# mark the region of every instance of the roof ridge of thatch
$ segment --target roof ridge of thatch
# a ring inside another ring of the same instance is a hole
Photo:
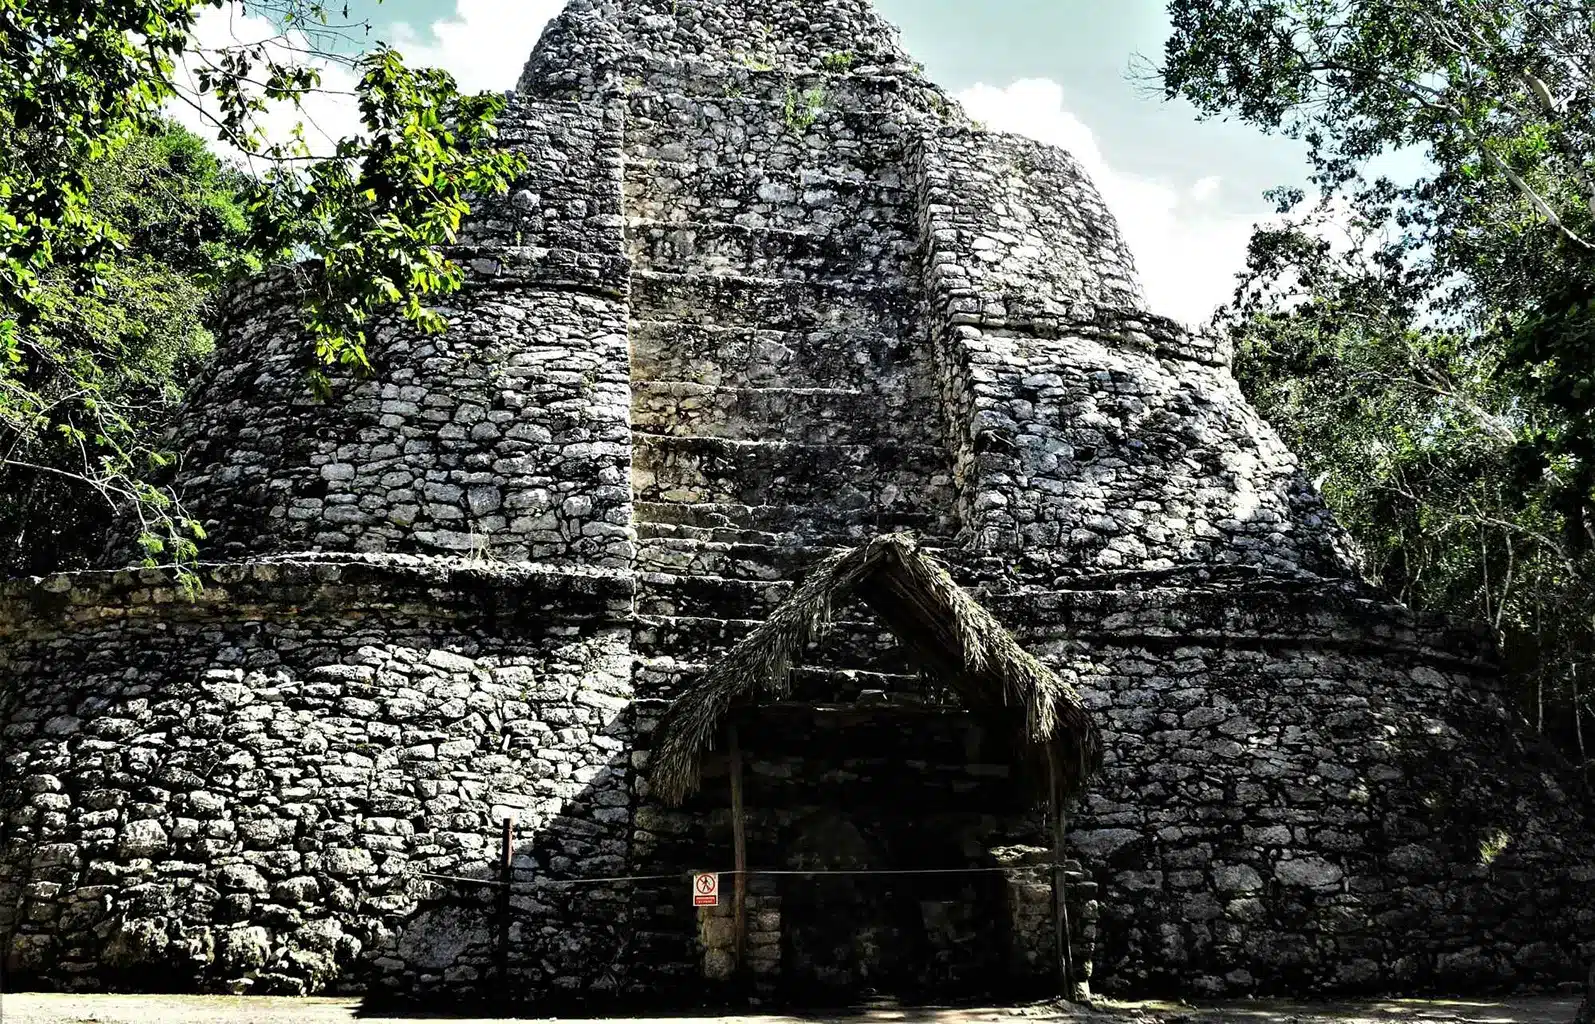
[[[1007,728],[1018,749],[1014,752],[1046,778],[1054,765],[1066,792],[1078,791],[1101,759],[1101,736],[1075,689],[1021,647],[1008,630],[907,534],[888,534],[821,560],[773,613],[671,705],[655,732],[649,771],[655,793],[669,803],[678,803],[699,786],[701,754],[714,748],[722,723],[736,701],[762,691],[781,697],[790,693],[790,671],[798,656],[830,622],[838,605],[855,594],[872,607],[914,658],[959,694],[972,712]]]

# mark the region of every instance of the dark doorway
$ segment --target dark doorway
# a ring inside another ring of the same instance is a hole
[[[946,852],[926,843],[912,821],[879,809],[859,819],[842,810],[820,810],[793,824],[786,870],[861,873],[797,874],[782,876],[782,986],[791,1002],[812,1005],[841,1005],[884,995],[917,1001],[971,998],[1001,987],[1008,948],[1006,893],[1000,873],[894,874],[890,871],[949,864]]]

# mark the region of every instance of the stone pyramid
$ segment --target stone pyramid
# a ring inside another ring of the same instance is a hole
[[[1290,455],[1238,392],[1223,346],[1150,312],[1112,215],[1068,153],[977,126],[913,64],[865,0],[573,0],[535,48],[500,128],[530,168],[509,195],[482,201],[455,255],[471,272],[440,338],[381,328],[371,378],[342,381],[324,405],[305,392],[291,272],[264,276],[230,298],[219,359],[184,413],[181,489],[211,533],[203,594],[189,600],[166,571],[117,569],[11,582],[0,593],[0,722],[8,784],[0,794],[0,941],[14,985],[327,989],[455,1000],[485,991],[545,1005],[700,992],[706,976],[788,993],[950,985],[1003,994],[1050,981],[1054,962],[1039,818],[1013,800],[1005,750],[922,680],[879,624],[846,615],[794,680],[794,700],[748,720],[749,848],[759,867],[997,867],[993,883],[820,890],[768,877],[755,888],[742,962],[733,964],[726,917],[685,905],[680,872],[730,863],[723,793],[671,812],[649,795],[647,734],[669,700],[752,629],[822,556],[886,532],[909,531],[1100,713],[1109,761],[1072,818],[1076,959],[1103,989],[1218,993],[1486,988],[1570,980],[1595,924],[1584,875],[1589,833],[1553,769],[1533,763],[1480,635],[1418,620],[1362,585],[1340,533]],[[502,911],[477,883],[498,880],[503,821],[517,893]]]

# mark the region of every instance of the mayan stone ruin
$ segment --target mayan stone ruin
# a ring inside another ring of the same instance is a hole
[[[1065,903],[1075,976],[1105,994],[1460,992],[1550,986],[1579,978],[1595,944],[1590,831],[1555,764],[1540,760],[1499,695],[1488,637],[1415,618],[1363,584],[1340,534],[1292,456],[1241,397],[1222,347],[1149,311],[1112,216],[1069,154],[974,124],[916,66],[866,0],[573,0],[536,45],[500,130],[530,169],[509,195],[482,203],[454,255],[470,272],[439,337],[384,326],[371,345],[375,371],[317,401],[307,389],[290,272],[264,276],[230,298],[221,354],[183,415],[180,484],[209,528],[201,593],[186,596],[167,570],[133,568],[114,539],[104,569],[0,585],[0,948],[11,987],[349,993],[449,1002],[489,992],[530,1007],[640,1000],[1054,994],[1059,988],[1050,821],[1011,735],[965,704],[909,623],[968,640],[946,610],[979,605],[1091,719],[1102,763],[1068,807]],[[829,556],[874,544],[910,566],[944,565],[957,586],[904,619],[881,594],[846,592],[778,689],[725,710],[738,733],[699,736],[696,788],[667,801],[649,767],[657,728]],[[749,869],[743,907],[693,908],[686,873],[734,868],[733,776]],[[917,869],[937,874],[804,874]]]

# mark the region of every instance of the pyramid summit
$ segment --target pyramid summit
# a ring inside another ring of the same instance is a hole
[[[1576,866],[1590,831],[1553,768],[1540,768],[1499,693],[1487,636],[1419,618],[1367,587],[1325,504],[1235,384],[1225,346],[1150,311],[1115,220],[1068,153],[976,125],[903,54],[894,31],[860,0],[572,2],[538,41],[499,127],[528,170],[506,195],[480,200],[452,255],[470,272],[438,337],[389,321],[373,332],[373,375],[339,381],[325,403],[305,391],[293,276],[267,273],[230,296],[217,358],[183,410],[178,487],[209,533],[203,592],[190,601],[164,570],[107,568],[0,585],[0,945],[12,985],[366,993],[442,1003],[488,995],[535,1009],[683,999],[1005,996],[1056,991],[1065,951],[1075,980],[1115,993],[1464,992],[1575,980],[1595,912]],[[1058,754],[1099,747],[1059,852],[1046,811]],[[719,905],[694,907],[689,872],[724,871]],[[1054,878],[1071,922],[1066,946],[1055,942]],[[652,777],[653,752],[668,749],[675,776]]]
[[[621,82],[608,76],[628,71],[679,69],[684,65],[739,65],[762,71],[809,72],[838,69],[835,64],[844,55],[858,67],[885,73],[908,71],[915,65],[900,47],[896,28],[879,17],[868,1],[825,3],[784,0],[777,2],[674,3],[670,0],[569,4],[544,33],[517,88],[534,95],[554,95],[579,73],[584,84],[614,88]]]

